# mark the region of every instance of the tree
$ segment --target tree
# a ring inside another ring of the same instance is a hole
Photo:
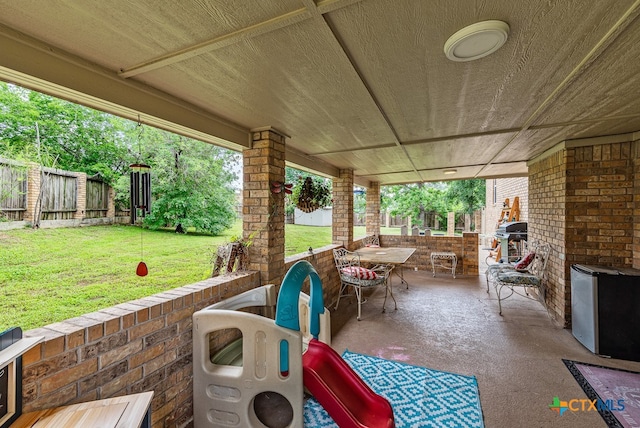
[[[382,200],[381,206],[383,210],[388,210],[392,215],[411,216],[414,221],[426,226],[426,214],[435,212],[441,224],[447,224],[447,212],[471,213],[484,206],[485,192],[485,180],[475,179],[433,183],[422,183],[403,185],[385,186],[381,188]]]
[[[139,136],[142,149],[141,161],[150,165],[152,174],[152,192],[153,198],[151,214],[145,218],[144,224],[152,228],[174,227],[176,232],[183,233],[189,228],[193,228],[197,231],[218,234],[232,225],[236,217],[234,208],[235,202],[235,192],[230,183],[236,178],[226,167],[232,162],[238,162],[238,155],[231,151],[152,128],[146,128],[144,134]]]
[[[460,204],[460,211],[461,211],[467,214],[471,214],[485,205],[486,189],[486,180],[482,179],[471,179],[469,180],[460,180],[449,182],[446,194],[447,199],[451,202]]]
[[[447,186],[442,183],[416,183],[416,184],[385,186],[381,188],[382,200],[381,205],[383,210],[389,210],[392,215],[400,215],[404,217],[411,216],[413,220],[427,226],[426,221],[426,215],[433,212],[437,213],[442,219],[446,219],[446,213],[449,207],[444,198],[444,190]]]
[[[190,227],[216,234],[229,227],[235,219],[235,197],[231,182],[236,178],[228,168],[231,163],[238,163],[238,155],[230,151],[153,128],[145,127],[145,133],[140,132],[143,128],[130,121],[33,91],[0,82],[0,155],[14,159],[36,161],[44,165],[72,171],[84,172],[91,176],[97,175],[116,188],[116,204],[124,208],[129,206],[129,164],[142,161],[152,165],[152,213],[144,221],[150,227],[171,226],[180,231]]]
[[[105,113],[12,85],[0,83],[0,148],[4,156],[18,159],[36,161],[46,166],[53,166],[66,170],[84,172],[91,176],[98,174],[108,183],[114,183],[119,176],[125,173],[130,162],[127,139],[123,131],[125,120]]]

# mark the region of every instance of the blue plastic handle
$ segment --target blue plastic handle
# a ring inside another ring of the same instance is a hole
[[[311,315],[310,328],[310,332],[313,337],[317,339],[320,331],[320,314],[324,314],[324,307],[322,289],[322,282],[315,268],[308,261],[302,260],[295,263],[288,271],[283,280],[278,296],[276,307],[276,317],[275,322],[277,325],[297,331],[300,330],[298,301],[304,280],[309,276],[311,285],[309,306]]]

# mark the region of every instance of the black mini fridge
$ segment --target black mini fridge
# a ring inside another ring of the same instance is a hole
[[[573,264],[571,268],[571,286],[572,332],[575,338],[593,353],[607,357],[635,361],[640,361],[640,270],[635,269]]]

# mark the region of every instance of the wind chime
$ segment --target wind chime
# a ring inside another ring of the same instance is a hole
[[[139,215],[143,218],[151,212],[151,183],[150,166],[142,163],[130,164],[130,216],[131,224],[136,224]],[[137,267],[136,272],[137,276],[146,276],[149,270],[143,260],[143,231],[141,227],[141,260]],[[141,123],[138,124],[141,130]]]
[[[135,224],[139,215],[143,218],[151,212],[151,187],[150,166],[140,163],[130,165],[130,214],[131,224]],[[143,260],[143,236],[141,227],[141,260],[137,267],[136,272],[137,276],[146,276],[149,270]]]

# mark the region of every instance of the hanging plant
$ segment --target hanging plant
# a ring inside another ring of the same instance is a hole
[[[306,177],[300,189],[300,190],[296,206],[302,211],[306,213],[312,212],[320,208],[327,206],[331,204],[331,188],[324,180],[320,179],[315,180],[310,177]]]

